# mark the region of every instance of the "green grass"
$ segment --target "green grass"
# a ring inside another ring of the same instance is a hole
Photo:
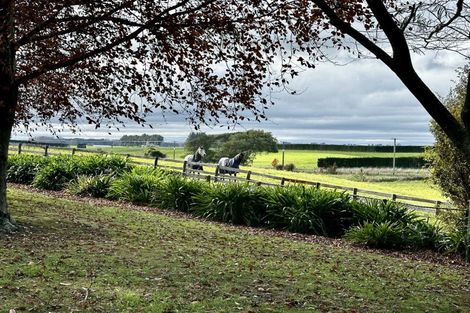
[[[393,157],[393,153],[365,152],[328,151],[298,150],[285,150],[284,161],[285,164],[292,163],[299,169],[313,169],[317,168],[317,162],[319,158],[334,157],[346,158],[361,157]],[[271,162],[272,164],[273,159],[277,159],[281,164],[282,158],[282,150],[276,153],[261,153],[256,156],[253,162],[253,167],[272,167]],[[421,156],[421,153],[397,153],[395,157],[412,157]]]
[[[389,256],[328,243],[306,243],[265,235],[255,235],[244,229],[204,222],[59,199],[18,190],[9,189],[10,209],[19,222],[28,227],[26,232],[0,238],[0,312],[7,312],[12,308],[19,312],[300,312],[468,312],[470,308],[469,288],[470,278],[469,269]]]
[[[99,150],[110,153],[124,154],[139,155],[144,155],[146,148],[144,147],[135,147],[131,146],[129,147],[125,146],[107,147],[97,147],[91,146],[86,149],[89,150]],[[173,154],[174,150],[173,147],[157,147],[156,149],[162,152],[167,155],[167,158],[173,158]],[[175,151],[175,155],[176,159],[182,159],[190,152],[186,152],[183,147],[176,147]]]
[[[306,173],[296,172],[280,171],[272,169],[266,169],[258,168],[251,170],[261,173],[269,174],[289,178],[293,178],[341,186],[350,187],[388,193],[392,194],[392,193],[429,199],[442,200],[444,199],[440,191],[437,187],[436,187],[426,180],[387,181],[383,182],[361,182],[345,178],[338,175],[323,174],[317,173]],[[258,178],[253,175],[254,180]]]

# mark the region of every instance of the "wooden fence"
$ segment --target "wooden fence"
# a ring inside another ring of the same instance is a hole
[[[253,184],[260,186],[284,186],[288,184],[299,184],[313,186],[317,188],[325,188],[344,191],[349,193],[353,199],[379,199],[396,201],[402,203],[411,209],[438,214],[444,210],[459,210],[451,206],[448,202],[408,196],[391,193],[387,193],[375,191],[352,187],[348,187],[318,182],[284,177],[262,173],[250,170],[236,169],[220,166],[211,163],[191,162],[166,158],[156,158],[127,154],[117,154],[115,155],[125,156],[130,164],[150,166],[181,172],[184,175],[196,179],[202,179],[211,182],[227,183],[236,182],[241,182]],[[69,154],[73,155],[84,154],[105,154],[105,152],[93,151],[84,149],[55,147],[51,149],[47,146],[36,146],[20,144],[17,146],[10,146],[10,152],[19,154],[23,153],[38,154],[46,156]],[[193,169],[201,166],[204,170]]]

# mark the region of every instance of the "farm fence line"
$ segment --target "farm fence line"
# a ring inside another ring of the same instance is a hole
[[[288,184],[299,184],[311,186],[318,188],[325,188],[345,191],[349,193],[352,198],[357,200],[378,199],[389,200],[399,202],[411,209],[431,213],[438,214],[443,211],[459,211],[460,209],[454,208],[448,201],[435,200],[376,191],[359,188],[342,186],[331,184],[291,178],[257,172],[252,170],[236,169],[217,165],[212,163],[196,162],[189,162],[181,160],[126,154],[110,153],[113,155],[117,155],[126,157],[128,163],[138,165],[151,166],[180,172],[184,175],[196,179],[201,179],[210,182],[230,183],[235,182],[242,182],[254,184],[258,186],[284,186]],[[39,154],[45,156],[62,155],[67,154],[74,155],[93,154],[97,155],[109,153],[78,148],[41,146],[37,145],[25,144],[20,143],[16,147],[11,145],[8,151],[18,154],[26,153],[33,154]],[[204,168],[203,170],[199,169],[193,169],[193,167],[198,168]],[[211,167],[212,171],[206,170]]]

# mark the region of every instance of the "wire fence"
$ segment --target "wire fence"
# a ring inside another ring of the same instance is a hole
[[[353,187],[349,187],[319,182],[297,179],[262,173],[252,170],[237,169],[229,167],[219,166],[218,164],[198,162],[190,162],[166,158],[150,157],[128,154],[119,154],[113,153],[113,155],[118,155],[126,157],[128,163],[137,165],[150,166],[180,172],[185,176],[210,182],[227,183],[240,182],[252,184],[259,186],[285,186],[291,184],[298,184],[312,186],[316,188],[323,188],[344,191],[348,193],[350,197],[357,200],[380,199],[387,201],[395,201],[401,203],[410,209],[438,215],[441,211],[463,211],[454,207],[447,201],[435,200],[389,193],[375,191]],[[62,147],[54,147],[25,144],[20,144],[16,146],[10,146],[10,153],[15,154],[29,153],[47,156],[68,154],[73,155],[98,154],[106,154],[106,152],[92,151],[85,149]]]

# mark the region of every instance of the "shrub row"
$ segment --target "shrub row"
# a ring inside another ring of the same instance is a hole
[[[459,230],[448,234],[437,225],[429,223],[414,212],[395,202],[378,200],[360,202],[353,200],[344,192],[332,191],[303,186],[291,185],[283,187],[259,187],[239,183],[227,184],[196,181],[172,172],[146,167],[135,167],[131,169],[125,164],[125,160],[114,157],[99,156],[85,157],[53,157],[49,158],[25,156],[11,157],[8,169],[9,180],[24,183],[32,183],[39,188],[50,189],[60,189],[67,186],[69,192],[83,196],[101,197],[192,213],[198,216],[218,221],[251,226],[257,226],[332,237],[342,237],[371,247],[392,249],[419,248],[462,253],[467,250],[469,237]]]
[[[155,206],[166,209],[190,212],[203,218],[240,225],[257,226],[332,237],[344,236],[351,241],[372,247],[393,249],[420,248],[442,251],[450,249],[447,245],[449,238],[440,227],[429,223],[399,203],[389,201],[375,200],[364,202],[353,201],[345,192],[323,190],[305,186],[267,187],[257,187],[252,185],[236,183],[231,184],[209,183],[195,180],[160,170],[137,168],[113,179],[109,185],[101,184],[103,191],[91,193],[77,192],[73,189],[68,189],[77,194],[106,194],[108,198],[129,201],[134,203]],[[82,190],[93,190],[101,182],[101,178],[96,180],[91,179],[87,180],[93,188],[82,187]]]
[[[393,163],[393,158],[372,157],[356,158],[339,158],[330,157],[326,158],[319,158],[317,162],[317,166],[321,168],[338,167],[348,168],[367,167],[392,167]],[[422,157],[400,157],[395,159],[396,163],[395,162],[396,167],[403,168],[420,168],[426,165],[426,160]]]
[[[46,157],[34,155],[15,155],[8,158],[7,173],[7,181],[15,183],[27,184],[31,184],[36,187],[49,190],[59,190],[64,189],[66,185],[82,175],[94,176],[105,174],[119,174],[129,169],[124,158],[116,156],[112,156],[96,155],[83,157],[65,156],[60,156]]]

